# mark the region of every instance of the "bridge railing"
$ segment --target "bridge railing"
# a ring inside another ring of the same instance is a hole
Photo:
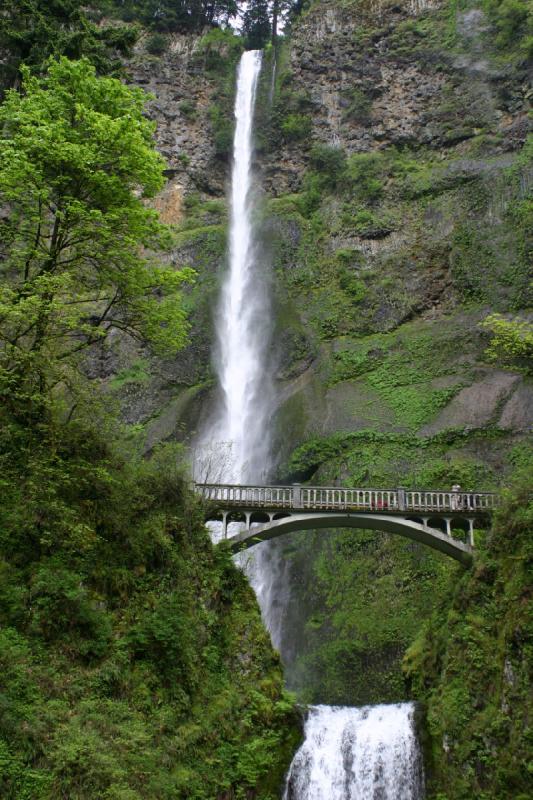
[[[300,508],[309,509],[334,509],[345,510],[355,508],[364,510],[393,509],[398,510],[398,503],[397,492],[393,490],[350,489],[319,487],[301,487],[300,492],[301,501]]]
[[[259,487],[224,484],[196,484],[196,490],[208,501],[226,503],[231,506],[256,507],[292,508],[292,486],[267,486]]]
[[[405,491],[405,506],[407,510],[420,511],[433,511],[438,512],[457,511],[489,512],[496,508],[499,503],[499,496],[494,493],[452,492],[430,491]]]
[[[332,510],[349,511],[421,513],[489,513],[498,506],[500,498],[497,494],[488,492],[463,492],[428,490],[409,490],[400,488],[391,490],[364,488],[314,487],[296,485],[288,486],[250,486],[226,484],[196,484],[195,487],[205,500],[229,507],[238,507],[250,510],[257,508],[305,510]]]

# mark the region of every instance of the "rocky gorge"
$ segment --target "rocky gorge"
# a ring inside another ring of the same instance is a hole
[[[210,546],[200,504],[187,489],[199,434],[217,402],[216,307],[228,261],[229,188],[236,67],[246,44],[231,28],[211,24],[189,32],[137,30],[135,43],[119,57],[122,82],[150,93],[143,119],[153,120],[156,149],[164,159],[164,186],[142,203],[171,228],[159,261],[174,274],[191,267],[194,278],[182,288],[187,340],[177,353],[163,355],[144,338],[115,327],[84,351],[81,372],[91,386],[70,411],[52,394],[52,423],[29,394],[29,421],[6,424],[5,497],[2,514],[0,616],[5,691],[0,710],[0,792],[11,798],[199,798],[273,800],[302,733],[296,703],[346,706],[417,701],[416,724],[423,745],[428,800],[526,800],[531,769],[531,581],[533,377],[531,364],[532,216],[531,86],[529,16],[522,0],[312,0],[290,13],[284,33],[264,48],[255,112],[255,232],[260,245],[259,269],[272,294],[272,344],[269,355],[277,406],[271,420],[274,482],[322,485],[499,490],[504,500],[491,528],[476,531],[476,564],[468,571],[414,542],[374,532],[341,530],[294,533],[272,543],[268,558],[281,662],[269,644],[252,593],[225,549]],[[105,6],[96,31],[110,25]],[[103,408],[116,410],[120,421],[109,422]],[[148,237],[140,251],[151,256]]]
[[[263,191],[260,226],[266,261],[271,264],[275,307],[274,353],[278,406],[274,423],[278,478],[283,481],[300,480],[344,485],[479,486],[489,490],[530,461],[533,408],[533,384],[525,371],[486,359],[489,335],[482,322],[491,313],[528,316],[531,303],[531,247],[528,202],[532,173],[527,111],[531,94],[527,62],[516,57],[516,45],[499,45],[489,10],[479,4],[314,2],[296,21],[276,52],[266,52],[258,108],[257,172]],[[172,258],[197,270],[196,284],[190,295],[191,343],[173,364],[152,364],[138,382],[133,373],[122,390],[128,421],[145,425],[147,448],[160,439],[192,440],[212,401],[212,309],[226,250],[227,125],[234,66],[239,50],[231,39],[209,33],[192,43],[176,37],[158,58],[147,64],[141,49],[131,65],[131,77],[153,92],[152,112],[158,123],[158,144],[168,160],[171,178],[159,206],[180,229]],[[363,703],[404,698],[401,657],[450,579],[450,565],[410,544],[338,532],[327,537],[294,535],[272,546],[284,660],[289,686],[311,702]]]

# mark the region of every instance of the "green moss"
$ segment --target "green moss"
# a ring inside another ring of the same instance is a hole
[[[356,87],[352,87],[343,93],[343,99],[346,105],[343,111],[343,119],[361,124],[365,124],[369,122],[371,116],[372,102],[371,98],[360,89]]]
[[[132,383],[143,384],[147,383],[150,379],[149,364],[146,359],[138,359],[126,369],[122,370],[113,377],[110,383],[111,388],[116,390],[122,388],[124,385]]]
[[[280,127],[283,137],[290,142],[300,142],[307,139],[310,135],[312,130],[312,123],[310,118],[306,115],[293,113],[288,115],[281,123]]]

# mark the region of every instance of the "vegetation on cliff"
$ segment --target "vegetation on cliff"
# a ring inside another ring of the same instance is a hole
[[[0,512],[0,653],[2,697],[0,705],[0,795],[13,800],[34,800],[59,797],[119,800],[141,798],[212,798],[223,794],[275,798],[298,733],[292,702],[284,695],[281,667],[263,628],[253,594],[227,552],[213,548],[203,525],[201,510],[190,493],[175,448],[162,449],[149,463],[140,458],[134,441],[127,439],[105,415],[94,396],[68,423],[55,405],[33,417],[2,412],[0,442],[2,506]]]
[[[423,701],[427,722],[427,760],[430,798],[437,800],[525,800],[530,796],[532,743],[533,683],[533,606],[531,600],[533,569],[533,505],[531,497],[530,465],[505,498],[473,570],[454,580],[449,591],[442,599],[405,656],[404,669],[415,697]]]
[[[138,33],[131,25],[100,25],[104,3],[99,3],[100,11],[95,11],[95,3],[89,11],[86,4],[78,0],[18,0],[11,2],[1,1],[0,6],[0,47],[2,51],[2,76],[0,80],[0,87],[4,88],[18,82],[20,65],[24,64],[33,70],[40,71],[49,57],[63,55],[71,59],[89,58],[100,74],[121,71],[122,66],[121,57],[130,52]]]

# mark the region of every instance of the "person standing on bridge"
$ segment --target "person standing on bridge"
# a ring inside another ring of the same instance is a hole
[[[456,511],[460,509],[462,505],[462,499],[459,494],[461,489],[461,486],[457,484],[452,485],[451,506],[451,510]]]

